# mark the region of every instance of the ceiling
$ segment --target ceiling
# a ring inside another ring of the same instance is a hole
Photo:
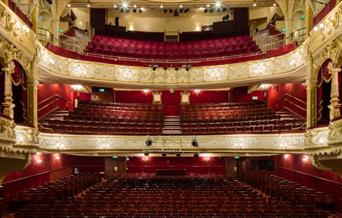
[[[228,6],[232,8],[237,7],[259,7],[272,6],[276,2],[273,0],[70,0],[70,5],[73,7],[85,7],[89,4],[90,7],[95,8],[113,8],[115,4],[118,8],[125,1],[127,2],[129,6],[133,7],[134,4],[138,7],[151,8],[158,8],[162,5],[167,8],[174,7],[179,7],[181,4],[183,7],[192,8],[205,7],[209,4],[213,7],[217,1],[221,2],[222,6],[226,7]]]

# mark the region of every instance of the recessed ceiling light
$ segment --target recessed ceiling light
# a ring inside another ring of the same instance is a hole
[[[115,5],[113,5],[114,8],[118,8],[117,7],[116,3]]]
[[[207,4],[206,7],[209,8],[210,6],[210,4]]]
[[[276,7],[278,5],[275,3],[273,3],[273,6]]]
[[[221,1],[220,0],[216,0],[215,4],[215,8],[220,8],[221,6]]]
[[[160,5],[161,10],[163,8],[165,7],[162,5]]]
[[[138,7],[136,6],[138,5],[133,5],[134,8]]]
[[[87,7],[90,8],[90,4],[87,4]]]
[[[146,9],[143,7],[140,8],[142,12],[143,11]]]
[[[181,8],[183,8],[183,5],[178,6]]]
[[[71,7],[70,3],[69,5],[68,3],[67,7]]]
[[[258,5],[255,3],[253,3],[253,7],[256,7]]]

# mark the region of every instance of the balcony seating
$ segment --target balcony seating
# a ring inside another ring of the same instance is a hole
[[[182,106],[181,111],[182,134],[216,134],[251,133],[274,133],[298,131],[304,130],[305,121],[294,116],[284,118],[277,114],[269,108],[262,102],[254,101],[256,102],[238,103],[204,104],[198,104],[187,106]]]
[[[197,135],[204,134],[228,134],[251,133],[273,133],[302,131],[305,127],[305,120],[299,118],[289,113],[284,117],[271,110],[262,102],[254,101],[252,102],[209,104],[199,104],[180,106],[181,124],[182,134],[188,135],[193,134]],[[130,135],[158,135],[162,133],[162,125],[164,117],[162,106],[158,106],[150,104],[135,104],[88,102],[81,102],[77,108],[62,119],[47,118],[41,121],[42,131],[49,132],[55,132],[71,134],[107,134]]]
[[[69,116],[65,116],[63,120],[45,119],[40,123],[45,127],[42,131],[48,131],[75,134],[104,134],[153,135],[161,134],[162,117],[162,107],[153,105],[143,104],[127,104],[115,103],[85,102],[81,102],[78,108],[75,108],[73,112],[70,112]]]
[[[332,196],[307,187],[291,181],[285,179],[275,175],[270,172],[258,171],[249,171],[247,178],[247,183],[256,188],[263,191],[265,193],[282,201],[287,201],[295,204],[312,207],[319,206],[327,206],[333,204],[333,200]]]
[[[73,175],[65,177],[56,181],[51,181],[44,185],[37,187],[31,188],[16,194],[14,196],[10,196],[9,203],[9,207],[11,210],[15,210],[26,205],[34,205],[43,203],[47,202],[52,203],[59,201],[63,201],[70,198],[91,186],[99,182],[100,182],[100,176],[97,174],[82,174],[75,176]]]
[[[249,35],[231,37],[227,38],[207,40],[199,40],[191,42],[169,43],[127,39],[97,35],[96,35],[88,45],[86,48],[86,52],[90,53],[94,53],[111,56],[138,58],[163,59],[186,59],[207,58],[212,57],[233,56],[259,52],[260,50]]]
[[[128,217],[212,217],[261,217],[265,218],[278,217],[328,217],[329,212],[312,206],[304,205],[292,204],[288,202],[282,202],[274,198],[271,198],[245,184],[234,179],[222,176],[212,176],[208,175],[202,176],[158,176],[137,174],[123,175],[104,181],[93,186],[79,196],[65,201],[53,202],[46,201],[38,204],[32,204],[22,209],[16,213],[16,217],[45,217]]]

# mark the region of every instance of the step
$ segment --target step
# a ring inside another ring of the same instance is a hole
[[[180,121],[180,117],[176,118],[165,118],[162,120],[167,121]]]
[[[166,125],[180,125],[180,121],[164,121],[163,124]]]
[[[181,129],[181,127],[179,126],[165,126],[161,129],[166,130],[177,129]]]
[[[177,135],[182,134],[182,131],[180,130],[162,130],[162,134],[172,134]]]

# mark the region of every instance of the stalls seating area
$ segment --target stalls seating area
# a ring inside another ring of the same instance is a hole
[[[38,208],[36,209],[39,210],[39,204],[43,204],[47,202],[52,204],[56,202],[63,201],[70,198],[91,186],[101,181],[100,175],[96,174],[81,174],[79,175],[71,175],[55,181],[51,181],[43,185],[36,187],[31,188],[27,190],[20,192],[15,195],[9,197],[9,209],[15,210],[23,207],[25,212],[25,208],[33,206]]]
[[[98,35],[96,35],[88,45],[86,48],[86,52],[99,54],[103,55],[124,57],[139,58],[164,59],[188,59],[231,56],[241,55],[259,52],[260,50],[253,40],[249,35],[236,36],[218,39],[200,40],[189,42],[160,42],[128,39]]]
[[[246,133],[273,133],[288,132],[301,131],[305,129],[305,120],[299,118],[289,113],[284,117],[268,108],[265,103],[258,101],[252,101],[254,102],[232,103],[208,104],[197,104],[181,107],[181,114],[182,134],[223,134]]]
[[[246,179],[248,184],[266,193],[271,196],[276,198],[282,201],[287,201],[297,205],[308,206],[328,206],[333,204],[333,199],[331,195],[325,194],[314,189],[309,188],[275,175],[270,172],[264,171],[250,171]]]
[[[127,174],[106,180],[91,187],[81,194],[71,199],[55,202],[47,201],[30,205],[20,210],[15,217],[67,217],[71,218],[76,217],[139,217],[143,218],[152,217],[242,217],[246,218],[297,217],[328,217],[329,212],[310,205],[300,205],[278,200],[265,195],[259,191],[235,179],[223,176],[213,176],[209,175],[201,176],[196,175],[188,176],[161,176],[137,174]]]
[[[41,123],[45,128],[41,130],[48,132],[55,132],[75,134],[111,134],[142,135],[156,135],[161,133],[163,114],[162,107],[158,105],[146,104],[128,104],[104,102],[80,102],[78,107],[76,108],[66,116],[62,120],[45,118]]]

